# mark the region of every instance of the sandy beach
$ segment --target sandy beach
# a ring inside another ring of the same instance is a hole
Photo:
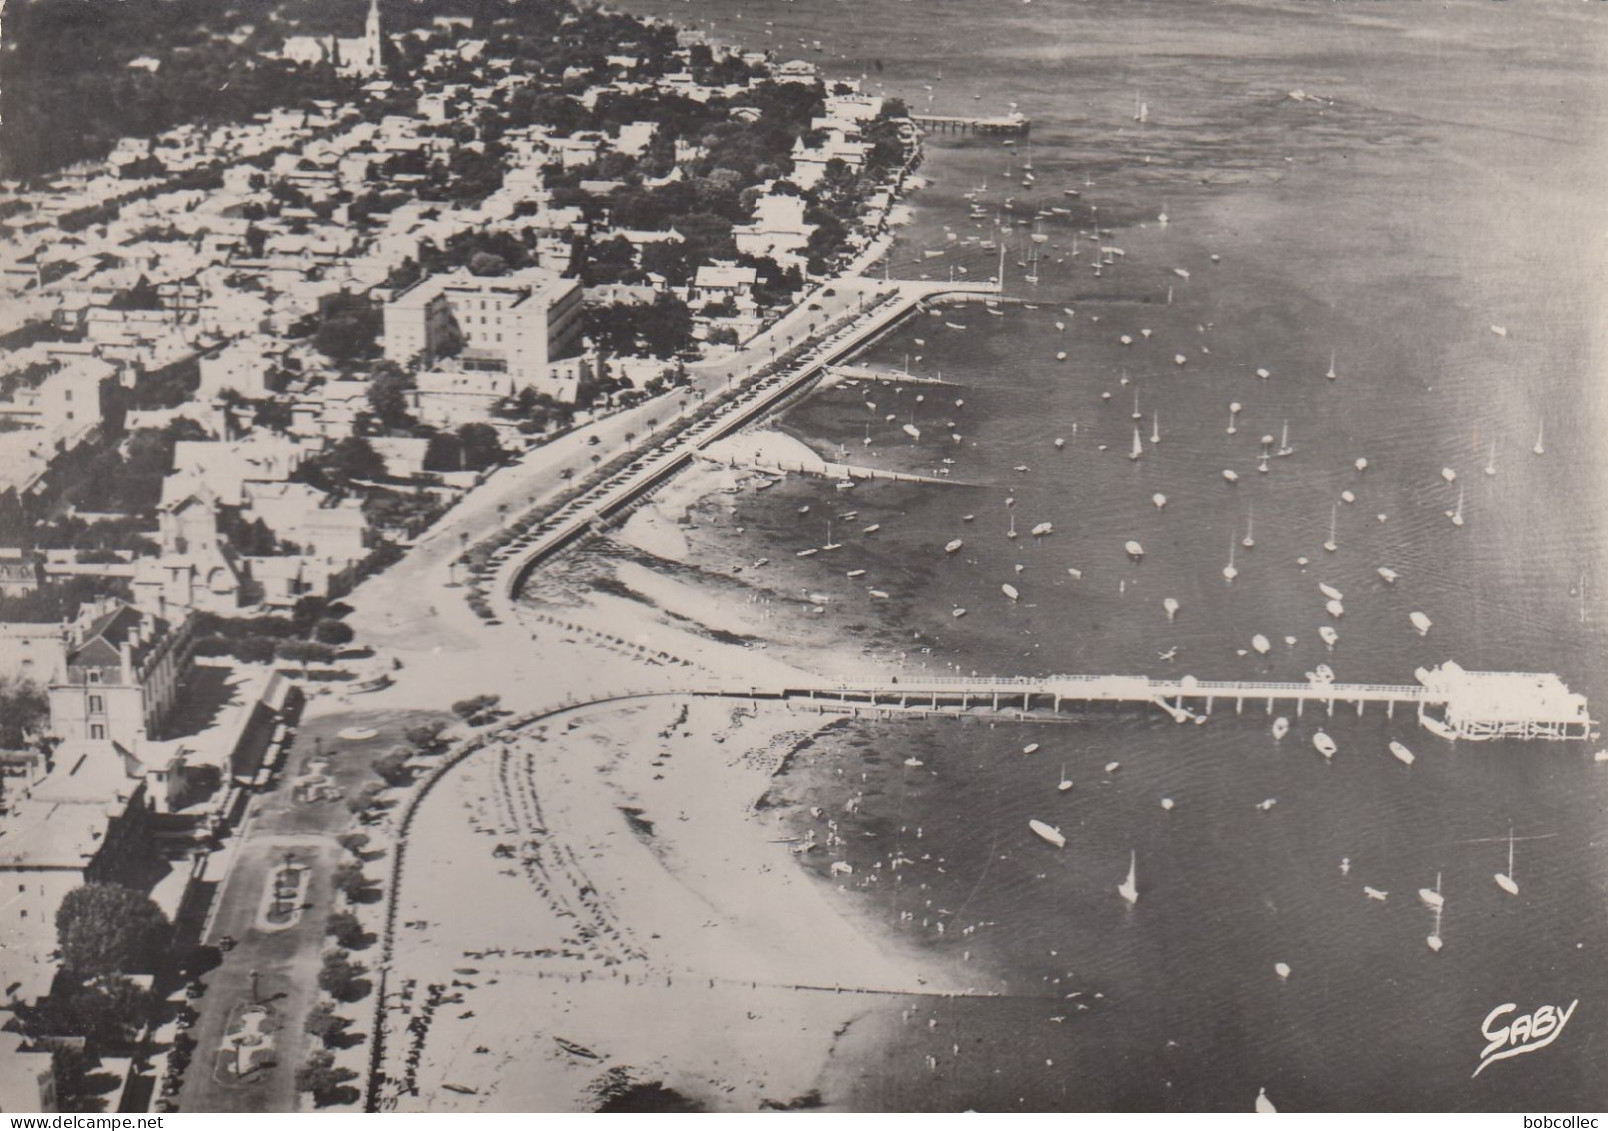
[[[843,654],[826,616],[764,582],[752,562],[736,574],[709,552],[737,511],[730,469],[704,465],[683,474],[639,508],[592,553],[568,555],[532,581],[516,625],[474,625],[449,592],[425,612],[431,631],[387,635],[381,657],[402,660],[392,685],[370,695],[331,692],[310,703],[311,715],[362,708],[445,708],[458,699],[490,692],[513,712],[561,711],[470,756],[443,778],[416,811],[397,901],[397,936],[390,970],[381,1107],[397,1110],[588,1110],[633,1085],[662,1084],[701,1108],[736,1111],[830,1105],[822,1090],[834,1046],[867,1014],[901,1011],[912,996],[962,992],[962,975],[881,925],[860,889],[867,877],[828,876],[822,859],[805,868],[796,852],[819,858],[829,845],[806,843],[773,775],[830,720],[781,705],[667,694],[673,690],[797,670],[876,670]],[[649,693],[621,704],[563,711],[601,689]],[[390,610],[357,593],[360,617],[389,624]]]
[[[905,994],[941,994],[959,986],[912,951],[877,937],[827,885],[796,866],[783,812],[756,807],[784,758],[813,732],[817,719],[782,707],[668,697],[611,709],[586,709],[473,754],[422,804],[414,828],[414,850],[399,895],[400,932],[392,980],[410,998],[392,1017],[390,1076],[405,1082],[398,1110],[585,1110],[610,1078],[661,1083],[711,1110],[743,1110],[813,1103],[835,1041],[863,1014],[902,1001]],[[448,1000],[427,1009],[432,985],[444,987]],[[485,992],[517,980],[518,993]]]

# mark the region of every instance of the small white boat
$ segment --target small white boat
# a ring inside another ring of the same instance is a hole
[[[915,425],[907,423],[902,426],[903,431],[914,439],[919,439],[921,435],[920,429]]]
[[[1392,739],[1387,745],[1393,756],[1405,765],[1411,766],[1415,760],[1413,753],[1401,742]]]
[[[1344,616],[1344,608],[1341,602],[1336,600],[1331,599],[1325,604],[1326,611],[1333,617],[1338,618]]]
[[[1045,536],[1053,533],[1053,524],[1049,522],[1044,522],[1035,525],[1030,532],[1032,536],[1039,537]]]
[[[1457,477],[1456,471],[1449,467],[1444,467],[1441,471],[1441,475],[1444,480],[1449,483],[1454,482]]]
[[[1518,888],[1516,881],[1512,878],[1514,869],[1514,840],[1513,831],[1510,826],[1508,862],[1507,871],[1503,873],[1496,873],[1493,878],[1498,886],[1506,893],[1512,895],[1518,895]]]
[[[1277,1110],[1272,1101],[1267,1097],[1265,1087],[1259,1090],[1255,1103],[1255,1112],[1259,1114],[1276,1114]]]
[[[1256,804],[1254,807],[1263,812],[1269,812],[1276,804],[1278,799],[1269,797]]]
[[[1174,598],[1168,597],[1163,600],[1163,607],[1170,623],[1173,620],[1179,608],[1179,602]]]
[[[1318,632],[1320,638],[1331,651],[1338,641],[1339,637],[1337,630],[1330,626],[1326,625],[1319,627]]]
[[[1432,621],[1423,613],[1418,611],[1414,611],[1409,614],[1409,618],[1413,626],[1421,636],[1426,636],[1432,625]]]
[[[872,588],[867,591],[872,598],[879,599],[889,599],[889,592],[880,589]]]
[[[1276,973],[1281,980],[1287,980],[1292,971],[1288,964],[1281,961],[1276,963],[1274,967]]]
[[[1174,274],[1180,278],[1186,280],[1190,278],[1190,274],[1186,269],[1179,267],[1172,268]]]
[[[920,759],[913,757],[903,760],[903,765],[909,768],[919,768],[925,765]]]
[[[1337,589],[1325,583],[1320,582],[1318,587],[1323,595],[1330,600],[1343,600],[1343,593]]]
[[[1007,583],[1001,586],[1002,593],[1010,600],[1015,601],[1019,600],[1019,594],[1018,589]]]
[[[1230,545],[1230,555],[1228,564],[1223,569],[1222,574],[1226,581],[1231,583],[1238,577],[1238,571],[1235,565],[1235,541],[1231,532]]]
[[[1058,848],[1064,848],[1066,842],[1065,838],[1058,829],[1036,819],[1030,819],[1029,824],[1030,829],[1041,838]]]
[[[1380,578],[1388,584],[1393,584],[1398,580],[1399,574],[1391,568],[1382,566],[1377,568],[1377,573]]]
[[[1239,478],[1236,472],[1230,469],[1224,469],[1221,474],[1224,480],[1230,484],[1237,484]]]
[[[851,579],[859,578],[865,575],[866,571],[865,569],[856,569],[847,572],[846,576]]]
[[[1074,782],[1066,777],[1065,766],[1063,762],[1061,769],[1061,773],[1057,788],[1059,792],[1067,792],[1073,788]]]
[[[863,533],[868,534],[876,534],[880,529],[880,524],[871,524],[863,529]]]
[[[1129,455],[1129,460],[1137,460],[1143,456],[1143,449],[1141,437],[1139,429],[1135,428],[1133,434],[1133,440]]]
[[[946,544],[944,548],[946,553],[953,554],[963,548],[964,544],[963,540],[959,539],[954,539]]]
[[[1264,655],[1268,654],[1271,649],[1270,643],[1267,637],[1261,634],[1255,634],[1252,638],[1252,646],[1254,650],[1260,654]]]
[[[1256,375],[1260,378],[1264,380],[1268,379],[1270,376],[1270,372],[1265,368],[1258,368],[1256,371]]]
[[[1065,439],[1058,436],[1053,442],[1055,448],[1060,449],[1064,448],[1065,444]]]
[[[1067,574],[1075,580],[1080,580],[1083,575],[1081,570],[1075,567],[1067,567]]]
[[[1449,513],[1449,517],[1454,527],[1462,528],[1465,521],[1463,516],[1464,492],[1461,487],[1455,511]]]
[[[1124,334],[1119,339],[1122,345],[1127,346],[1131,346],[1133,340],[1131,336]]]
[[[1039,743],[1031,743],[1023,747],[1022,753],[1025,755],[1030,755],[1037,752],[1041,748]]]
[[[1154,506],[1158,509],[1164,508],[1167,502],[1167,497],[1163,494],[1159,492],[1153,494],[1151,500]]]
[[[962,522],[971,522],[975,520],[975,514],[966,514],[962,516]]]
[[[1288,421],[1284,420],[1282,428],[1280,445],[1274,454],[1278,457],[1286,457],[1294,453],[1294,449],[1289,442],[1289,432]]]
[[[1313,746],[1327,759],[1331,759],[1338,748],[1333,739],[1320,729],[1313,737]]]
[[[1128,555],[1134,558],[1142,558],[1145,552],[1141,544],[1138,541],[1130,540],[1125,543],[1125,549]]]
[[[1176,365],[1182,366],[1186,364],[1187,360],[1186,356],[1181,353],[1177,353],[1173,359]]]
[[[1056,360],[1063,362],[1067,360],[1068,354],[1064,351],[1058,351],[1056,354]]]
[[[967,611],[965,608],[957,607],[952,610],[951,614],[952,618],[957,619],[965,616]]]
[[[1368,460],[1364,457],[1359,457],[1354,462],[1354,466],[1357,471],[1362,472],[1366,471],[1369,465]]]
[[[1499,337],[1505,338],[1508,333],[1507,328],[1501,325],[1493,324],[1490,327],[1491,332]]]
[[[1335,552],[1337,549],[1337,512],[1338,504],[1332,504],[1331,513],[1331,526],[1329,538],[1324,544],[1324,549],[1328,552]]]
[[[810,506],[806,504],[798,508],[798,513],[802,515],[810,512]]]
[[[1341,501],[1347,504],[1352,504],[1356,502],[1356,497],[1354,493],[1348,489],[1341,492]]]
[[[796,556],[802,558],[812,556],[820,552],[818,548],[810,548],[796,552]]]
[[[1382,902],[1387,900],[1389,892],[1369,886],[1364,886],[1364,893],[1369,899]]]
[[[1117,891],[1127,903],[1132,904],[1136,903],[1138,895],[1136,880],[1136,852],[1131,852],[1129,871],[1123,883],[1118,886]]]
[[[1290,728],[1290,723],[1286,717],[1281,716],[1276,718],[1272,726],[1272,734],[1275,740],[1280,740],[1287,734]]]
[[[1107,763],[1104,767],[1104,772],[1109,775],[1119,769],[1122,763],[1115,761]]]
[[[1163,798],[1160,803],[1162,808],[1167,811],[1170,811],[1176,806],[1172,798]]]
[[[1440,890],[1441,886],[1441,875],[1437,872],[1437,882],[1434,889],[1420,888],[1418,894],[1425,905],[1438,910],[1443,908],[1445,902],[1444,897]]]

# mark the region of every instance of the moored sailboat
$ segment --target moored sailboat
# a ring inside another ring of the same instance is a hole
[[[1441,891],[1441,874],[1437,872],[1437,881],[1434,889],[1421,888],[1418,893],[1422,901],[1431,908],[1439,909],[1444,906],[1444,897]]]
[[[1064,848],[1066,841],[1064,835],[1056,828],[1036,819],[1030,819],[1029,824],[1030,829],[1039,837],[1058,848]]]
[[[1136,880],[1136,851],[1131,851],[1129,871],[1123,883],[1118,886],[1117,890],[1124,900],[1131,905],[1136,903],[1138,895]]]
[[[1512,895],[1518,895],[1518,886],[1513,878],[1514,864],[1514,839],[1513,830],[1510,825],[1510,834],[1508,840],[1508,861],[1506,873],[1495,873],[1494,878],[1497,885],[1506,893]]]

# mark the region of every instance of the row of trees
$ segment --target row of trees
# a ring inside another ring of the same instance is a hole
[[[326,933],[337,945],[323,957],[317,985],[330,999],[316,1003],[303,1023],[305,1031],[318,1039],[322,1047],[313,1051],[295,1073],[296,1089],[311,1094],[317,1106],[354,1102],[358,1094],[349,1084],[358,1074],[336,1064],[334,1052],[362,1042],[362,1034],[351,1032],[352,1021],[337,1012],[339,1005],[360,1001],[373,990],[366,964],[353,958],[352,952],[367,949],[376,940],[349,906],[373,901],[379,894],[362,866],[381,854],[370,849],[371,837],[355,830],[337,838],[348,856],[331,873],[331,886],[344,897],[348,907],[333,912],[326,922]],[[420,754],[437,753],[444,749],[445,721],[434,720],[410,726],[404,733],[405,742],[371,763],[372,770],[381,780],[348,797],[348,807],[359,816],[384,803],[378,797],[386,786],[403,786],[413,781],[407,762]]]

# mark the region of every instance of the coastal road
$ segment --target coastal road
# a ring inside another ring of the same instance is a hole
[[[464,572],[451,564],[465,548],[487,538],[508,521],[542,505],[549,505],[573,489],[561,474],[568,469],[581,476],[589,469],[594,452],[607,461],[630,447],[625,437],[632,433],[645,450],[650,436],[671,434],[680,427],[683,416],[697,411],[701,397],[721,392],[786,351],[802,344],[813,333],[868,305],[881,283],[853,276],[823,286],[738,351],[689,366],[693,390],[680,389],[585,426],[526,454],[476,487],[416,541],[402,561],[363,582],[345,601],[355,608],[350,620],[360,640],[384,652],[405,657],[476,650],[486,626],[468,609],[457,586]]]

